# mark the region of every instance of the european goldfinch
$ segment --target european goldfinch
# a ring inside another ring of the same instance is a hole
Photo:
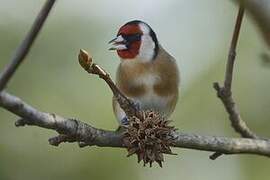
[[[110,41],[112,45],[111,50],[116,50],[121,61],[118,67],[116,78],[116,85],[125,95],[133,100],[138,106],[140,108],[144,110],[152,110],[157,111],[165,117],[168,118],[174,110],[178,99],[179,73],[175,59],[167,52],[162,47],[158,42],[156,34],[149,25],[144,22],[138,20],[134,20],[127,23],[122,26],[117,33],[117,37]],[[128,121],[124,112],[120,107],[117,101],[113,97],[113,107],[114,113],[120,124],[127,124]]]

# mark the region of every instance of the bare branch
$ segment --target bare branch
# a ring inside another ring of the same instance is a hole
[[[47,0],[43,7],[39,13],[35,21],[32,26],[32,27],[18,48],[15,52],[10,62],[4,69],[1,73],[0,76],[0,91],[2,91],[6,86],[8,82],[11,78],[28,53],[33,43],[40,31],[47,17],[55,2],[55,0]]]
[[[93,62],[92,58],[86,50],[81,49],[79,53],[78,58],[80,64],[85,70],[87,72],[90,74],[98,75],[99,77],[105,81],[110,88],[112,90],[113,94],[119,103],[120,106],[124,111],[127,115],[129,117],[135,116],[139,117],[141,116],[141,112],[136,108],[134,102],[125,96],[117,87],[113,81],[110,77],[110,75],[102,68],[98,65],[94,63]]]
[[[224,154],[257,154],[266,156],[270,157],[269,154],[270,149],[269,148],[269,141],[265,140],[261,140],[245,138],[229,138],[223,137],[209,136],[205,136],[193,134],[189,134],[181,133],[177,132],[176,135],[175,143],[175,147],[180,147],[184,148],[202,150],[207,151],[220,152]]]
[[[0,92],[0,106],[6,109],[12,113],[17,115],[22,118],[18,120],[15,124],[17,126],[23,126],[27,125],[38,126],[43,128],[50,129],[57,131],[60,135],[67,135],[71,138],[75,138],[79,142],[84,142],[93,143],[93,145],[104,146],[110,146],[115,147],[121,145],[120,139],[118,134],[111,131],[106,131],[98,129],[74,119],[69,119],[53,114],[39,111],[21,100],[17,97],[9,94],[5,92]],[[58,144],[51,138],[50,143],[53,144]]]
[[[241,4],[249,11],[251,15],[254,19],[258,26],[261,31],[264,38],[263,39],[265,40],[269,47],[270,47],[270,1],[268,0],[236,0]]]
[[[233,74],[234,63],[236,55],[236,49],[239,37],[241,26],[244,14],[244,8],[240,6],[239,9],[233,34],[229,51],[225,75],[224,86],[225,90],[230,94],[231,94],[231,89]]]
[[[123,147],[122,142],[122,134],[119,132],[109,131],[96,128],[75,119],[68,119],[57,115],[39,111],[16,97],[5,92],[0,92],[0,106],[23,118],[18,121],[16,125],[30,125],[57,131],[60,135],[49,139],[50,144],[56,146],[63,142],[79,142],[83,146],[89,145],[94,146],[92,145],[103,147]],[[230,138],[210,136],[206,136],[176,132],[172,132],[174,137],[174,147],[193,149],[213,152],[217,151],[226,154],[255,154],[270,157],[270,141],[242,138]]]
[[[256,134],[251,131],[245,122],[241,117],[238,109],[232,96],[232,90],[231,90],[233,75],[234,63],[236,55],[236,49],[239,36],[242,22],[244,14],[244,8],[241,6],[239,6],[239,9],[234,30],[228,55],[227,63],[226,67],[225,78],[223,87],[220,86],[219,83],[215,82],[214,87],[217,92],[217,96],[220,98],[224,105],[227,112],[228,112],[230,121],[231,121],[232,126],[236,132],[238,132],[242,137],[251,138],[258,138]],[[222,153],[218,152],[210,156],[210,159],[214,160],[215,159],[222,155]]]
[[[229,115],[229,118],[231,122],[232,126],[236,132],[238,132],[242,137],[251,138],[258,138],[258,137],[255,133],[251,131],[243,119],[241,118],[240,113],[237,107],[233,98],[232,99],[232,94],[226,94],[229,93],[225,91],[224,87],[220,87],[218,83],[214,83],[214,87],[217,91],[217,95],[221,100],[223,103],[225,108]]]
[[[232,125],[236,132],[238,132],[242,137],[253,138],[257,138],[257,135],[251,131],[248,127],[245,122],[241,117],[238,109],[232,96],[232,90],[231,90],[233,74],[234,63],[236,55],[236,48],[242,21],[244,13],[244,8],[240,6],[239,9],[233,35],[229,52],[228,57],[226,68],[225,78],[223,87],[219,87],[221,86],[217,83],[214,83],[214,88],[216,89],[218,97],[221,99],[229,115],[229,119],[231,120]]]

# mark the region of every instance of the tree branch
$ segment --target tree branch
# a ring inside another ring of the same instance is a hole
[[[141,116],[141,112],[136,108],[134,102],[125,96],[117,87],[114,83],[109,74],[102,68],[98,65],[94,63],[93,62],[91,55],[86,51],[82,49],[81,48],[78,57],[78,59],[80,64],[85,70],[87,72],[90,74],[98,75],[99,77],[105,81],[110,88],[113,93],[114,97],[116,98],[119,103],[120,106],[124,111],[128,117],[136,116],[139,117]]]
[[[65,118],[58,115],[42,112],[29,105],[18,98],[5,92],[0,92],[0,106],[17,115],[23,118],[17,121],[15,125],[20,126],[29,125],[36,126],[57,131],[61,135],[51,138],[49,141],[51,145],[58,145],[63,142],[79,142],[85,145],[105,147],[123,147],[122,140],[122,133],[99,129],[91,126],[78,120]],[[176,132],[172,132],[172,136],[174,137],[174,147],[193,149],[213,152],[217,151],[226,154],[255,154],[270,157],[270,142],[265,140],[256,140],[244,138],[230,138],[210,136],[204,136],[200,135]]]
[[[0,106],[6,109],[12,113],[17,115],[22,118],[15,122],[16,127],[27,125],[36,126],[57,131],[61,135],[66,135],[75,142],[75,141],[82,142],[80,141],[86,142],[90,144],[92,143],[98,146],[108,146],[117,147],[121,145],[120,139],[118,134],[111,131],[106,131],[98,129],[74,119],[68,119],[55,114],[47,113],[39,111],[33,107],[24,102],[17,97],[9,94],[4,91],[0,93]],[[61,142],[54,142],[60,139],[51,139],[49,144],[55,145]]]
[[[1,73],[0,76],[0,91],[2,91],[6,86],[8,82],[11,78],[28,53],[33,43],[40,31],[47,17],[55,2],[55,0],[47,0],[34,22],[30,30],[15,52],[13,57],[10,62],[4,69]]]
[[[244,8],[240,5],[233,34],[229,51],[228,55],[224,83],[222,88],[219,84],[220,83],[215,82],[213,86],[217,92],[217,95],[221,100],[225,108],[229,115],[229,118],[231,122],[231,124],[235,131],[239,133],[242,137],[249,138],[253,138],[257,139],[258,137],[255,133],[251,131],[243,119],[241,118],[240,113],[236,104],[232,96],[232,92],[231,87],[232,87],[233,73],[234,65],[236,54],[236,50],[237,44],[239,37],[241,26],[244,14]],[[210,159],[214,160],[215,159],[222,155],[222,153],[221,152],[217,152],[210,156]]]
[[[218,82],[214,83],[214,88],[215,88],[217,92],[217,96],[220,98],[224,105],[229,115],[229,118],[231,121],[232,126],[235,130],[237,132],[243,137],[252,138],[257,138],[257,135],[250,130],[243,119],[241,117],[238,109],[232,96],[232,90],[231,90],[233,75],[233,71],[236,54],[236,49],[239,35],[242,21],[244,13],[244,8],[240,6],[239,9],[232,39],[230,49],[228,54],[228,58],[226,67],[225,78],[224,83],[222,88],[219,84]]]
[[[265,40],[269,47],[270,47],[270,4],[269,0],[236,0],[237,2],[246,8],[253,18],[258,25],[259,28],[264,38],[263,39]]]

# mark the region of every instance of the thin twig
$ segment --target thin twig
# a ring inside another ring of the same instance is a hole
[[[239,8],[239,9],[233,34],[229,51],[228,56],[227,64],[226,68],[224,84],[225,91],[231,94],[231,89],[233,74],[234,63],[236,55],[236,50],[239,37],[241,26],[244,14],[244,9],[241,5]]]
[[[270,48],[270,1],[268,0],[233,0],[236,1],[243,6],[244,6],[251,16],[255,21],[263,37],[262,39],[267,43],[269,48]]]
[[[46,19],[56,0],[47,0],[34,22],[30,30],[15,52],[10,62],[4,69],[1,73],[0,76],[0,92],[5,88],[8,82],[11,78],[28,53],[33,43],[40,31]]]
[[[235,130],[237,132],[243,137],[250,138],[259,138],[256,134],[251,131],[245,122],[241,117],[238,109],[232,96],[232,91],[231,89],[232,85],[233,73],[234,65],[236,54],[236,50],[237,44],[239,37],[241,26],[244,14],[244,8],[241,6],[239,6],[239,9],[234,30],[228,55],[227,63],[226,67],[225,78],[224,83],[222,88],[219,84],[220,83],[215,82],[214,84],[214,88],[215,88],[217,92],[217,96],[220,98],[224,105],[229,115],[229,118],[231,122],[232,126]],[[215,159],[221,155],[223,154],[219,152],[216,153],[210,156],[210,159],[214,160]]]
[[[90,74],[94,74],[97,75],[105,81],[112,91],[114,96],[117,100],[120,106],[124,111],[128,117],[137,116],[139,119],[142,114],[139,109],[137,109],[133,101],[125,96],[118,88],[110,77],[110,75],[102,68],[98,65],[94,63],[93,62],[92,58],[86,50],[81,49],[79,53],[78,58],[80,64],[84,69],[86,71]]]
[[[232,97],[232,92],[231,88],[232,84],[233,72],[234,65],[236,54],[236,50],[239,34],[244,13],[244,8],[240,6],[237,18],[232,40],[231,42],[231,46],[229,51],[227,63],[226,68],[225,78],[223,87],[219,87],[221,86],[217,83],[214,83],[214,87],[217,91],[218,96],[222,101],[228,113],[233,127],[242,137],[253,138],[257,138],[257,135],[250,130],[243,119],[241,117],[238,109],[233,98]]]

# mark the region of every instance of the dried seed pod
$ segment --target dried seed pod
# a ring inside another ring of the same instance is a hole
[[[157,112],[150,110],[146,111],[142,111],[143,114],[140,119],[134,116],[129,119],[129,125],[124,126],[125,130],[123,140],[124,145],[127,149],[128,153],[128,157],[134,154],[136,154],[138,158],[138,163],[143,160],[144,166],[149,163],[151,168],[153,162],[157,162],[161,168],[164,161],[163,154],[173,154],[170,148],[173,144],[173,138],[174,137],[170,136],[171,132],[177,130],[172,126],[167,125],[171,122],[163,117]]]

